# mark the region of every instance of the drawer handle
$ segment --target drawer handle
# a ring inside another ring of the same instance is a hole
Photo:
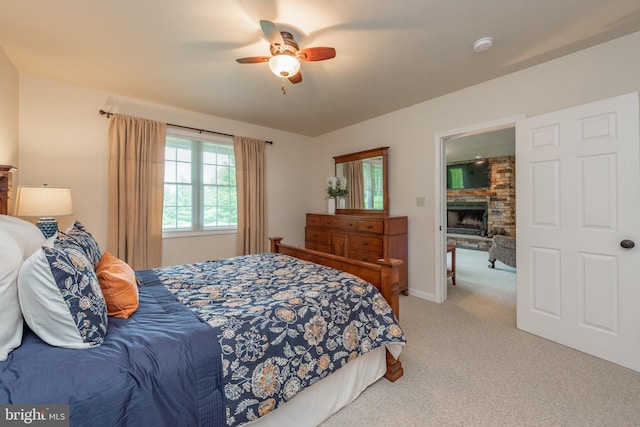
[[[370,229],[374,227],[371,225],[367,225],[366,229],[367,228]]]
[[[369,244],[366,242],[361,242],[361,246],[366,246]]]

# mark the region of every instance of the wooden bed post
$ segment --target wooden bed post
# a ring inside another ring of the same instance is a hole
[[[385,299],[388,301],[397,319],[400,320],[399,305],[399,297],[400,293],[399,286],[399,279],[400,271],[399,267],[403,262],[397,259],[381,259],[376,262],[386,268],[382,268],[381,287],[380,291]]]
[[[400,267],[404,261],[396,259],[380,259],[374,264],[298,247],[281,243],[283,237],[270,237],[271,245],[271,252],[284,254],[308,261],[345,271],[362,278],[376,287],[389,304],[397,319],[400,320],[399,305],[399,295]],[[403,369],[400,361],[394,359],[387,349],[386,354],[387,370],[384,377],[391,381],[395,381],[403,375]]]
[[[270,244],[270,252],[277,253],[279,252],[278,248],[283,238],[284,237],[270,237],[269,239],[271,243]]]
[[[398,321],[400,320],[399,305],[399,298],[400,292],[399,281],[401,260],[393,259],[381,259],[377,262],[383,266],[381,279],[380,290],[383,296],[389,303]],[[394,358],[387,349],[386,356],[387,371],[384,376],[392,382],[403,376],[403,369],[400,361]]]

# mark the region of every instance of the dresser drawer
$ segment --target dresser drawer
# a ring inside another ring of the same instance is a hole
[[[381,258],[378,254],[371,252],[350,249],[349,250],[349,258],[361,261],[372,263],[377,263],[377,260]]]
[[[331,253],[330,246],[327,244],[319,244],[321,243],[307,241],[305,244],[305,248],[308,249],[326,253]]]
[[[305,242],[314,242],[320,244],[329,245],[330,241],[330,232],[320,229],[307,227],[305,230]]]
[[[323,215],[319,215],[307,214],[306,217],[306,225],[309,226],[321,226],[323,222]]]
[[[383,221],[369,220],[357,220],[357,231],[374,233],[378,234],[382,234],[384,229]]]
[[[358,221],[354,219],[334,216],[329,215],[324,217],[322,225],[328,228],[332,228],[340,230],[352,231],[356,230],[356,226]]]
[[[357,235],[349,235],[349,249],[353,250],[373,252],[379,258],[382,254],[382,239],[377,237],[368,237]]]

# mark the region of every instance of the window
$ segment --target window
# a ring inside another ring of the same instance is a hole
[[[166,136],[163,220],[163,231],[187,231],[237,229],[237,207],[235,161],[232,141],[219,137],[208,138],[202,135],[189,135],[175,132]]]
[[[383,210],[383,200],[382,179],[383,171],[382,164],[379,159],[367,159],[362,162],[363,171],[364,203],[365,204],[364,208],[368,209]]]

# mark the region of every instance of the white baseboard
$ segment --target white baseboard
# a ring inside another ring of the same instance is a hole
[[[421,291],[416,290],[412,290],[410,287],[408,291],[409,295],[413,296],[433,302],[437,302],[436,296],[433,294],[428,293]]]

